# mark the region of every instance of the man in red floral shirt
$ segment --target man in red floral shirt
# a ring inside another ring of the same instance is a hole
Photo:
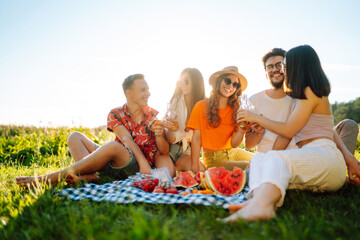
[[[168,167],[172,176],[176,170],[170,166],[172,166],[170,157],[167,154],[169,150],[169,145],[164,136],[164,129],[162,125],[156,126],[149,130],[149,123],[154,119],[158,112],[147,106],[150,94],[148,85],[142,74],[134,74],[126,78],[123,83],[123,89],[128,102],[121,107],[111,110],[108,116],[107,126],[108,130],[114,132],[116,136],[116,140],[99,146],[81,133],[77,132],[72,133],[68,139],[68,145],[75,162],[74,164],[60,171],[37,177],[39,180],[50,182],[56,184],[59,178],[66,178],[68,182],[77,182],[83,179],[90,181],[96,180],[98,177],[95,172],[112,176],[118,179],[124,179],[138,172],[151,174],[151,168],[156,167]],[[18,177],[16,180],[18,184],[25,185],[34,183],[36,177]]]

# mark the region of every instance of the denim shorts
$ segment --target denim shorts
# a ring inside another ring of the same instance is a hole
[[[191,149],[190,145],[184,152],[182,147],[183,146],[176,143],[174,144],[170,144],[169,147],[169,152],[168,154],[174,163],[180,158],[185,155],[191,155]]]
[[[102,169],[98,172],[102,175],[109,176],[114,178],[118,180],[123,180],[127,178],[127,177],[135,174],[140,171],[139,170],[139,166],[132,151],[128,148],[127,148],[130,154],[130,156],[128,162],[123,166],[119,167],[115,167],[110,164],[112,163],[109,163]]]

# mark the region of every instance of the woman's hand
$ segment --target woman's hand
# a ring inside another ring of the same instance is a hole
[[[237,115],[238,119],[238,122],[246,122],[259,123],[259,115],[248,110],[240,109]]]
[[[175,120],[172,120],[168,118],[165,118],[163,122],[164,129],[165,128],[166,128],[170,130],[170,131],[175,128]]]

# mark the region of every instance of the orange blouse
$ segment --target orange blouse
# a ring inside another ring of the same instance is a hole
[[[214,150],[220,150],[232,148],[231,145],[231,139],[232,135],[235,130],[235,127],[232,121],[232,117],[233,107],[228,106],[224,109],[219,109],[219,114],[221,121],[219,126],[215,128],[214,127],[210,127],[207,121],[206,110],[206,104],[208,100],[207,99],[199,101],[194,107],[190,116],[187,127],[192,130],[196,129],[201,131],[201,144],[203,148]]]

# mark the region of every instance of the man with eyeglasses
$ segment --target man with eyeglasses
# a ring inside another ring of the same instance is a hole
[[[284,60],[285,52],[283,49],[278,48],[274,48],[262,58],[266,74],[266,77],[270,82],[273,88],[262,91],[251,96],[249,100],[252,102],[258,112],[266,117],[275,121],[285,122],[290,114],[293,101],[291,97],[287,96],[283,89],[284,74],[282,70],[282,65]],[[288,149],[297,148],[293,139],[290,141],[280,137],[274,133],[263,128],[257,125],[252,125],[252,130],[246,134],[245,146],[249,149],[256,147],[258,152],[266,152],[270,150]]]
[[[286,52],[280,48],[274,48],[263,56],[262,60],[266,74],[266,78],[270,81],[272,88],[260,92],[253,95],[249,99],[255,107],[257,112],[270,119],[276,121],[285,122],[290,114],[293,102],[292,98],[286,95],[283,88],[284,77],[283,64]],[[245,145],[247,149],[252,149],[256,147],[258,152],[266,152],[272,150],[292,149],[297,147],[293,139],[287,139],[282,137],[255,124],[252,124],[252,130],[247,133],[245,137]],[[349,119],[345,119],[335,126],[334,129],[344,143],[343,146],[338,146],[339,150],[343,153],[344,157],[354,157],[353,155],[355,151],[359,129],[357,123],[354,121]]]

